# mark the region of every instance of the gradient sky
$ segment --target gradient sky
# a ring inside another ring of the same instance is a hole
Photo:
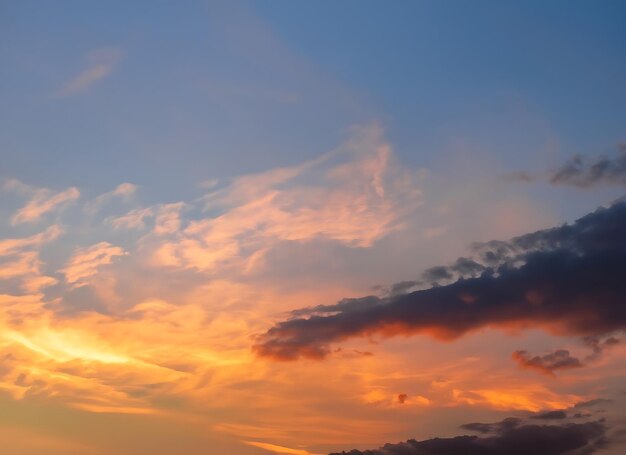
[[[486,276],[506,277],[507,266],[526,271],[544,256],[569,253],[585,260],[624,249],[624,237],[607,235],[602,248],[590,244],[584,226],[610,233],[621,229],[626,170],[626,6],[623,1],[354,1],[328,2],[3,1],[0,9],[0,445],[15,454],[316,454],[377,448],[386,443],[470,434],[460,425],[517,417],[525,426],[546,411],[565,410],[568,419],[546,420],[552,427],[601,421],[606,442],[589,449],[603,455],[626,451],[624,403],[626,364],[624,303],[611,304],[612,324],[601,324],[605,302],[626,296],[614,281],[588,278],[597,286],[574,307],[558,306],[561,327],[546,315],[483,318],[479,290]],[[477,308],[461,318],[479,321],[469,329],[439,321],[389,322],[384,313],[405,297],[417,309],[424,300],[460,289],[455,298]],[[573,237],[557,241],[543,230],[544,244],[514,240],[498,246],[514,252],[496,264],[483,261],[484,242],[504,240],[569,223]],[[529,287],[522,296],[532,312],[553,294]],[[473,259],[481,271],[451,267],[460,256]],[[580,314],[598,324],[585,328],[572,318]],[[503,426],[486,431],[507,438]],[[362,310],[373,303],[376,315]]]

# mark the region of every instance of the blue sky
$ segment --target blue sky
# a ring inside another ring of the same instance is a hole
[[[401,159],[414,166],[436,166],[457,139],[484,148],[505,167],[520,168],[549,140],[557,140],[560,154],[605,152],[621,140],[623,120],[626,33],[622,26],[624,3],[607,1],[592,6],[587,2],[398,2],[384,6],[376,1],[330,3],[270,2],[234,3],[108,2],[99,6],[70,1],[61,6],[36,2],[6,2],[3,7],[2,45],[4,174],[37,174],[53,183],[54,176],[104,186],[102,173],[131,181],[147,169],[162,177],[173,170],[182,181],[233,175],[310,157],[335,144],[349,125],[372,121],[382,122]],[[88,65],[84,57],[94,49],[114,48],[121,54],[111,73],[82,96],[53,97],[61,85]],[[43,166],[30,166],[33,159]]]

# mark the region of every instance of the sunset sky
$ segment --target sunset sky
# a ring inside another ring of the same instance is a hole
[[[0,0],[0,448],[9,455],[121,454],[314,455],[569,454],[626,454],[626,3],[622,0],[434,1],[72,1]]]

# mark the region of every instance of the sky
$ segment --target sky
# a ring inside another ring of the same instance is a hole
[[[621,454],[626,450],[626,286],[626,89],[626,5],[621,1],[343,1],[339,2],[223,1],[46,2],[2,0],[0,10],[0,444],[13,454],[341,454],[362,455],[427,454]]]

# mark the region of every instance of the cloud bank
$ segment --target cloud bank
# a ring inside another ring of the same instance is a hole
[[[360,451],[340,452],[345,455],[526,455],[530,453],[541,455],[556,455],[563,454],[576,455],[591,454],[604,445],[604,437],[606,429],[602,422],[597,421],[578,424],[574,423],[562,426],[554,425],[546,425],[500,426],[495,435],[486,437],[470,436],[466,435],[449,438],[437,438],[420,441],[412,440],[395,444],[387,444],[379,449]],[[329,455],[341,455],[338,452]]]
[[[609,429],[604,419],[591,420],[573,423],[572,419],[579,419],[579,414],[569,415],[566,409],[556,411],[533,413],[527,420],[516,417],[510,417],[496,423],[470,423],[462,425],[461,429],[477,433],[481,436],[465,435],[447,438],[435,438],[419,441],[413,439],[395,444],[386,444],[378,449],[368,450],[352,450],[348,452],[332,453],[328,455],[526,455],[530,453],[538,455],[589,455],[607,446],[607,434]],[[550,421],[550,424],[538,424],[537,420]]]
[[[540,327],[557,334],[593,336],[609,333],[626,327],[626,281],[622,278],[626,266],[626,200],[620,200],[608,208],[601,208],[583,217],[572,224],[535,232],[505,242],[495,241],[476,247],[477,257],[472,262],[470,277],[464,277],[457,264],[437,270],[437,277],[449,279],[461,275],[455,282],[405,294],[382,297],[370,296],[359,299],[343,300],[336,305],[320,306],[308,310],[309,318],[302,317],[307,311],[299,311],[296,318],[280,322],[259,337],[253,349],[258,355],[279,360],[292,360],[304,357],[322,359],[332,351],[330,345],[350,338],[377,335],[385,337],[423,333],[442,340],[453,340],[469,332],[488,327]]]

